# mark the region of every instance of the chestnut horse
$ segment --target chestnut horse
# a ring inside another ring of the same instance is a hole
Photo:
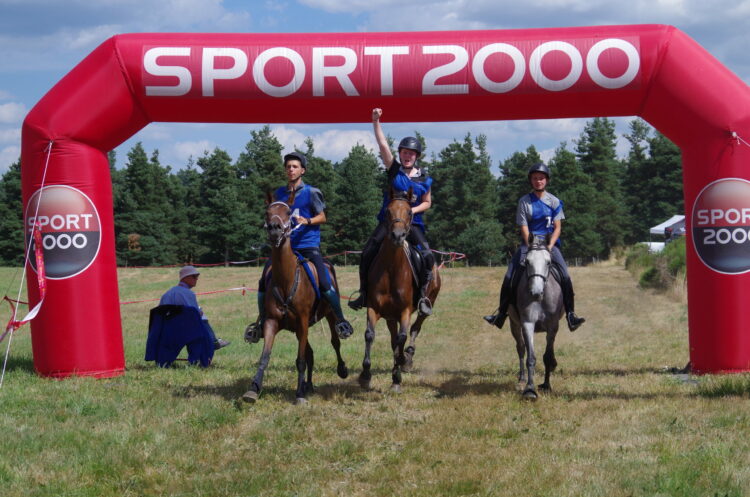
[[[360,385],[369,390],[371,378],[371,362],[370,355],[375,336],[375,325],[381,317],[386,320],[391,336],[391,345],[394,356],[394,363],[392,371],[392,390],[399,391],[401,382],[401,372],[410,369],[415,351],[415,341],[427,316],[419,314],[409,330],[411,336],[409,347],[404,349],[412,314],[415,310],[419,289],[418,277],[411,265],[409,254],[409,246],[406,239],[412,227],[412,210],[408,200],[412,195],[411,189],[405,194],[398,195],[391,189],[385,220],[388,224],[388,234],[382,243],[368,273],[367,304],[367,326],[365,334],[365,353],[362,371],[359,378]],[[427,296],[433,304],[438,296],[441,284],[438,268],[434,265],[432,282],[428,286]]]
[[[331,343],[337,355],[337,372],[340,378],[348,377],[348,370],[340,352],[340,339],[335,329],[336,317],[333,310],[325,299],[321,298],[317,306],[317,312],[313,315],[316,296],[315,290],[300,261],[291,248],[290,236],[294,228],[292,221],[292,210],[290,206],[294,204],[294,192],[286,202],[274,202],[270,192],[267,197],[267,207],[265,215],[265,225],[272,248],[271,259],[271,278],[267,285],[264,305],[265,309],[265,319],[263,323],[264,344],[257,372],[248,391],[241,398],[247,402],[256,402],[262,388],[264,372],[268,365],[275,337],[280,330],[287,329],[295,333],[298,341],[298,350],[296,364],[298,375],[296,398],[297,404],[306,403],[306,394],[313,391],[312,377],[314,361],[313,350],[308,340],[309,326],[326,317],[331,333]],[[338,291],[338,284],[332,267],[330,267],[332,284]],[[305,263],[316,276],[313,263]]]

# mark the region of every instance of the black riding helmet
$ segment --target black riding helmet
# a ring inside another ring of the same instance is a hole
[[[302,168],[306,170],[307,166],[307,159],[305,155],[299,152],[295,151],[285,155],[283,159],[285,165],[289,160],[296,160],[300,161]]]
[[[417,138],[409,136],[402,139],[398,146],[398,150],[405,149],[413,150],[417,152],[417,158],[421,157],[422,153],[422,144]]]
[[[535,172],[540,172],[546,175],[548,183],[550,179],[550,171],[548,167],[544,164],[540,162],[535,164],[530,167],[527,176],[528,180],[531,181],[531,175]]]

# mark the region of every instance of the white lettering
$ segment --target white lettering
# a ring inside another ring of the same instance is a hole
[[[285,97],[293,94],[300,89],[303,83],[306,73],[304,61],[300,54],[291,49],[282,47],[277,47],[266,50],[259,55],[253,64],[253,78],[260,90],[270,96],[277,97]],[[280,57],[289,60],[293,67],[294,73],[290,82],[283,86],[275,86],[268,81],[265,75],[265,66],[272,58]]]
[[[482,88],[493,93],[505,93],[510,91],[517,87],[523,79],[526,67],[523,55],[517,48],[505,43],[494,43],[481,48],[476,54],[472,63],[472,71],[475,79]],[[486,75],[485,68],[485,64],[488,57],[496,53],[502,53],[507,55],[512,59],[514,67],[513,73],[506,81],[500,82],[496,82],[492,80]]]
[[[439,45],[437,46],[423,46],[423,54],[449,54],[454,56],[454,59],[450,62],[441,66],[433,68],[425,74],[422,84],[422,93],[426,95],[443,94],[468,94],[468,84],[455,84],[437,85],[436,82],[439,78],[457,73],[462,70],[467,66],[469,58],[467,50],[463,47],[455,45]]]
[[[50,219],[50,227],[55,230],[60,230],[66,227],[65,218],[61,215],[55,214],[57,215],[53,215]]]
[[[586,62],[586,67],[590,76],[595,83],[604,88],[613,89],[621,88],[632,82],[639,70],[640,66],[640,59],[637,49],[631,44],[626,41],[618,39],[607,39],[598,42],[593,46],[587,55]],[[618,49],[625,53],[628,60],[628,65],[626,70],[621,76],[613,78],[609,78],[602,73],[599,68],[599,58],[604,51],[610,49]]]
[[[533,51],[529,61],[529,68],[532,79],[541,87],[550,91],[561,91],[569,88],[578,81],[583,69],[583,61],[581,55],[574,45],[561,41],[550,41],[542,44]],[[541,66],[542,60],[545,55],[554,51],[562,52],[567,55],[571,63],[570,71],[567,76],[559,80],[554,80],[547,78],[544,74]]]
[[[364,47],[364,55],[373,55],[380,56],[381,95],[393,95],[393,55],[405,55],[409,53],[409,46],[395,46],[393,47]]]
[[[326,77],[332,77],[337,79],[347,96],[358,96],[359,94],[352,82],[349,76],[356,68],[357,64],[357,56],[353,49],[343,47],[314,47],[312,53],[312,64],[313,96],[324,96],[325,92],[324,81]],[[325,66],[325,58],[328,56],[338,56],[344,58],[344,63],[339,66]]]
[[[204,48],[202,60],[202,96],[214,96],[214,81],[218,79],[226,80],[240,78],[245,72],[248,65],[247,55],[242,50],[235,48]],[[215,59],[220,57],[230,58],[234,61],[232,67],[221,69],[215,68]]]
[[[699,225],[707,224],[709,223],[708,210],[706,209],[701,209],[697,211],[698,223]]]
[[[181,66],[163,66],[159,65],[157,59],[162,56],[189,56],[191,49],[188,47],[156,47],[148,50],[144,55],[144,67],[145,71],[154,76],[170,76],[178,78],[178,84],[174,86],[146,86],[145,91],[147,96],[179,96],[187,94],[190,91],[192,83],[192,77],[188,68]]]

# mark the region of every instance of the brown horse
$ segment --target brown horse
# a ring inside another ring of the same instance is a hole
[[[275,337],[280,330],[287,329],[295,333],[298,341],[298,352],[296,362],[298,376],[296,398],[298,404],[306,402],[306,394],[313,391],[312,377],[314,361],[313,350],[308,341],[308,327],[324,317],[328,322],[331,333],[331,343],[337,355],[337,373],[342,378],[348,377],[348,370],[340,352],[340,339],[335,329],[336,315],[325,299],[321,299],[313,316],[316,293],[299,260],[291,248],[290,236],[293,230],[291,206],[294,202],[294,192],[286,202],[274,202],[270,192],[267,197],[267,207],[265,217],[265,225],[272,248],[271,261],[272,270],[264,301],[265,317],[263,324],[264,345],[256,374],[249,389],[241,398],[247,402],[256,402],[262,387],[264,372],[268,365]],[[338,285],[333,268],[330,266],[332,285],[338,290]],[[311,270],[316,275],[314,265],[307,263]]]
[[[412,315],[416,308],[416,298],[418,294],[418,279],[409,259],[409,248],[406,239],[412,227],[412,211],[408,199],[412,196],[411,188],[406,196],[398,195],[391,189],[390,197],[385,220],[388,224],[388,235],[383,241],[368,273],[367,306],[367,326],[365,334],[365,353],[362,371],[359,378],[360,385],[369,390],[371,378],[371,362],[370,355],[375,336],[375,325],[381,317],[386,320],[391,336],[391,345],[394,356],[394,363],[392,371],[392,390],[399,391],[401,382],[401,370],[406,371],[411,368],[415,350],[415,341],[427,316],[419,314],[409,331],[411,337],[409,347],[404,348]],[[427,292],[427,297],[434,303],[440,290],[441,280],[437,265],[433,269],[433,277]]]

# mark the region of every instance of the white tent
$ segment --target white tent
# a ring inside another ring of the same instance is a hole
[[[672,233],[675,235],[679,234],[683,234],[685,229],[685,215],[675,215],[667,220],[657,225],[650,228],[649,233],[653,235],[664,235],[665,231],[665,228],[672,228]]]

